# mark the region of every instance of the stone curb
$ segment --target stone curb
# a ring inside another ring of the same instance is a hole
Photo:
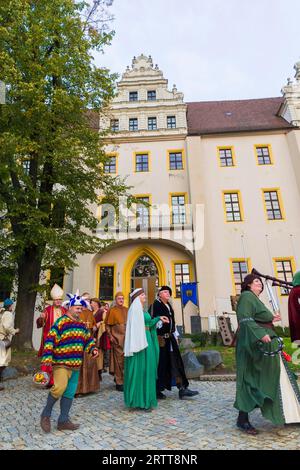
[[[198,379],[201,381],[236,381],[236,375],[234,374],[225,374],[223,375],[203,375]]]

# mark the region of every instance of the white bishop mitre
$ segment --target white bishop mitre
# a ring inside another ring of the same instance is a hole
[[[51,290],[50,293],[51,298],[54,300],[62,299],[64,293],[62,289],[58,284],[54,284],[54,285]]]

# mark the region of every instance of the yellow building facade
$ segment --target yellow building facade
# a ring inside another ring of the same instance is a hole
[[[178,325],[184,325],[186,332],[196,331],[200,315],[202,330],[212,329],[216,316],[225,312],[233,315],[231,297],[239,293],[241,280],[254,267],[260,272],[290,281],[295,271],[300,268],[300,63],[296,64],[296,79],[283,88],[283,97],[251,100],[185,103],[183,94],[177,91],[175,84],[170,91],[161,70],[153,63],[152,58],[141,55],[133,60],[118,84],[118,93],[112,104],[108,115],[99,122],[99,129],[111,128],[105,145],[110,159],[105,169],[106,173],[125,178],[132,192],[141,202],[124,212],[126,223],[121,226],[108,217],[104,206],[94,207],[99,220],[98,237],[115,237],[116,244],[103,253],[78,257],[78,267],[64,279],[64,291],[86,291],[111,303],[116,292],[122,290],[128,300],[131,289],[143,286],[151,305],[160,286],[167,284],[173,289],[173,304]],[[180,282],[197,282],[199,307],[189,302],[183,310],[180,298]],[[288,325],[286,292],[276,288],[275,292],[282,312],[283,325]],[[102,229],[105,221],[108,232]]]

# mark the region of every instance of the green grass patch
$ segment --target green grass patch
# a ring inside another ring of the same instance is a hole
[[[218,367],[214,372],[219,374],[226,373],[235,373],[236,371],[235,348],[217,345],[211,345],[201,346],[199,341],[194,343],[196,347],[191,350],[197,354],[204,351],[211,350],[215,350],[219,351],[222,356],[224,365],[223,368]],[[300,373],[300,348],[293,348],[290,338],[285,337],[283,338],[284,344],[284,351],[288,354],[292,356],[293,362],[289,362],[290,369],[294,372]],[[295,362],[299,360],[299,365]]]

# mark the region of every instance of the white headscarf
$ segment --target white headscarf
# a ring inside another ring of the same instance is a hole
[[[124,350],[124,356],[133,356],[133,353],[136,353],[144,349],[148,346],[145,330],[145,325],[143,309],[139,296],[134,299],[129,309],[127,318],[125,339]],[[137,289],[130,295],[133,296],[140,290],[143,292],[141,289]]]

